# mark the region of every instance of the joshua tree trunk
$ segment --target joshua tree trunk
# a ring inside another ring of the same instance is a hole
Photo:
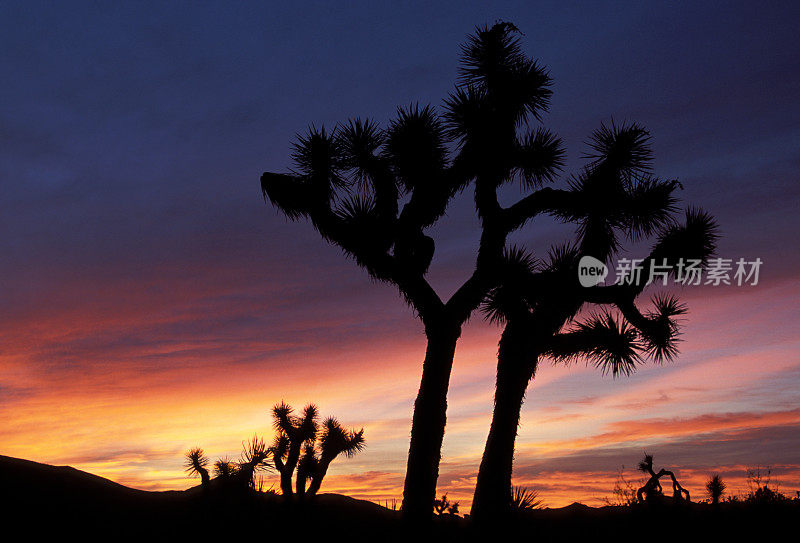
[[[316,471],[313,476],[307,492],[309,498],[316,496],[321,486],[322,481],[326,474],[332,459],[321,459]]]
[[[525,347],[528,343],[525,337],[526,332],[510,323],[504,331],[500,343],[498,358],[498,371],[493,416],[490,430],[479,471],[471,512],[471,516],[477,520],[493,518],[508,512],[511,501],[511,484],[515,441],[520,418],[520,413],[526,389],[536,365],[536,355],[532,356]]]
[[[447,394],[456,346],[461,331],[459,326],[434,328],[426,326],[426,333],[428,341],[419,391],[415,402],[410,444],[403,498],[403,515],[407,520],[420,521],[430,519],[436,491],[441,451],[446,422]]]
[[[201,477],[201,484],[204,489],[208,488],[210,484],[210,476],[208,470],[204,468],[200,467],[197,470]]]
[[[286,463],[283,465],[283,469],[280,470],[280,485],[282,494],[286,499],[290,499],[293,495],[292,482],[292,475],[297,462],[297,457],[294,458],[294,462],[292,462],[291,453],[290,451],[290,456]]]
[[[301,501],[303,500],[306,494],[306,475],[305,470],[298,469],[296,480],[296,491],[297,499]]]

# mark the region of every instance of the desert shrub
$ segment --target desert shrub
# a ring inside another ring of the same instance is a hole
[[[632,482],[627,479],[624,474],[624,465],[618,472],[612,492],[612,496],[608,497],[602,498],[603,502],[610,506],[626,507],[632,505],[637,502],[637,489]]]
[[[789,501],[789,498],[779,491],[779,485],[773,481],[770,467],[763,468],[762,467],[752,468],[747,470],[747,475],[749,492],[744,498],[744,502],[753,505],[769,505]]]

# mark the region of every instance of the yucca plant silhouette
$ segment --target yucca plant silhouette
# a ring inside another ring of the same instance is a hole
[[[544,504],[542,500],[538,497],[538,493],[534,490],[525,487],[517,486],[511,486],[511,509],[517,511],[529,511],[543,508]]]
[[[218,459],[213,465],[215,478],[238,486],[241,485],[255,490],[257,483],[257,476],[260,471],[271,469],[269,462],[270,450],[261,438],[255,436],[249,440],[243,442],[243,451],[239,461],[235,462],[225,458]],[[186,470],[190,476],[200,476],[203,488],[210,488],[210,476],[208,468],[210,462],[201,448],[194,448],[186,453]]]
[[[186,472],[192,477],[200,476],[201,480],[201,484],[203,488],[208,488],[210,481],[209,472],[207,468],[209,461],[205,455],[203,449],[198,447],[188,451],[185,456],[186,460],[185,465]]]
[[[431,106],[402,107],[384,131],[371,120],[353,119],[329,131],[313,128],[295,144],[293,174],[264,173],[260,179],[264,197],[291,219],[308,219],[324,239],[338,246],[375,279],[395,285],[422,321],[428,342],[413,416],[402,508],[405,518],[421,519],[431,517],[446,419],[446,400],[455,349],[464,323],[498,281],[507,236],[539,214],[562,216],[579,206],[574,192],[541,187],[553,179],[564,163],[560,140],[545,129],[530,126],[548,107],[551,91],[547,70],[522,52],[515,25],[502,23],[477,29],[462,48],[460,75],[456,88],[445,102],[441,117]],[[475,265],[469,278],[446,300],[441,299],[425,277],[435,252],[435,241],[425,233],[443,215],[450,199],[469,185],[474,186],[474,201],[482,230]],[[497,191],[516,179],[527,194],[508,208],[500,204]]]
[[[237,464],[226,457],[218,459],[214,464],[214,474],[216,478],[227,479],[231,479],[236,474],[237,468]]]
[[[712,504],[717,505],[728,486],[723,481],[719,474],[715,474],[710,478],[706,484],[706,489]]]
[[[559,217],[577,225],[576,242],[551,249],[548,261],[541,262],[523,250],[512,248],[506,251],[501,282],[488,293],[482,309],[490,320],[505,324],[499,344],[494,413],[476,484],[471,515],[478,520],[509,512],[514,447],[524,395],[542,357],[563,363],[583,360],[614,376],[630,374],[646,358],[659,362],[673,359],[677,355],[678,317],[687,309],[674,296],[658,295],[652,299],[653,308],[642,313],[635,301],[648,283],[651,264],[657,264],[662,272],[674,275],[681,270],[681,263],[690,259],[705,262],[715,247],[716,225],[710,216],[701,210],[689,209],[682,224],[678,223],[675,193],[680,187],[677,181],[659,180],[650,175],[649,133],[635,123],[600,127],[592,136],[590,161],[580,174],[572,178],[568,191],[570,204],[562,206]],[[620,248],[620,236],[638,242],[650,236],[657,237],[653,249],[640,265],[646,276],[634,270],[617,285],[583,287],[579,281],[580,258],[587,255],[609,264]],[[599,308],[585,312],[581,312],[587,303]]]
[[[235,465],[235,469],[230,473],[243,484],[253,489],[257,488],[257,476],[260,471],[271,469],[272,466],[269,464],[270,450],[262,439],[257,436],[254,436],[248,441],[243,442],[243,450],[241,460]],[[220,468],[220,462],[218,462],[216,467]]]

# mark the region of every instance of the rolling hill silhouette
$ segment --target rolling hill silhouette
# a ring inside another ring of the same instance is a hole
[[[575,541],[637,538],[646,533],[648,541],[690,541],[716,539],[744,540],[747,534],[776,535],[795,525],[799,504],[791,501],[780,507],[747,507],[742,504],[691,504],[681,507],[654,507],[632,508],[613,506],[594,508],[577,503],[561,508],[530,511],[505,521],[476,526],[467,518],[445,515],[424,526],[403,524],[399,513],[370,502],[336,494],[320,494],[313,503],[287,504],[277,495],[252,491],[230,493],[220,483],[203,490],[199,485],[183,491],[149,491],[133,489],[98,476],[67,466],[56,466],[0,455],[0,490],[3,500],[0,516],[6,526],[13,524],[34,532],[43,540],[48,536],[62,538],[66,534],[79,534],[83,540],[188,540],[259,536],[268,533],[271,538],[294,537],[306,533],[337,539],[336,532],[347,541],[406,541],[424,534],[427,539],[446,541],[483,541],[507,534],[536,534],[540,541]]]
[[[374,503],[338,494],[320,494],[315,502],[302,508],[286,506],[277,496],[251,491],[231,492],[215,480],[207,492],[199,485],[183,491],[145,491],[131,488],[69,466],[56,466],[0,455],[0,490],[4,504],[0,516],[34,527],[39,532],[72,532],[91,533],[100,537],[112,532],[120,536],[120,526],[126,529],[126,538],[146,537],[156,532],[164,536],[181,540],[189,536],[216,534],[227,536],[253,533],[255,520],[259,526],[268,526],[273,533],[291,533],[299,523],[310,522],[321,525],[346,519],[369,531],[379,530],[399,521],[398,514]]]

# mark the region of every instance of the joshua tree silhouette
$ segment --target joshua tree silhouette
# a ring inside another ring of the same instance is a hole
[[[208,488],[210,481],[209,473],[207,468],[209,461],[205,455],[203,449],[198,447],[192,449],[186,453],[186,460],[185,467],[190,476],[201,476],[201,484],[203,488]]]
[[[521,51],[514,24],[500,23],[477,29],[462,48],[460,79],[444,105],[445,113],[441,117],[429,106],[402,107],[384,132],[373,121],[353,119],[330,132],[313,128],[295,144],[293,175],[264,172],[260,180],[263,194],[290,219],[307,218],[326,240],[339,246],[374,278],[395,285],[421,319],[428,341],[419,391],[415,401],[402,511],[407,518],[422,519],[431,517],[446,419],[446,400],[455,349],[464,323],[498,281],[507,236],[540,213],[562,216],[577,205],[575,192],[542,188],[564,164],[560,140],[543,128],[531,129],[528,121],[538,120],[548,106],[551,93],[548,71]],[[444,214],[448,201],[472,182],[474,186],[474,200],[482,231],[473,273],[447,301],[442,300],[425,277],[434,254],[435,241],[424,232]],[[529,193],[510,207],[500,206],[498,189],[516,179]]]
[[[318,411],[316,405],[310,404],[305,407],[301,416],[293,416],[293,408],[282,402],[273,407],[274,425],[277,433],[274,444],[270,449],[275,467],[280,472],[280,487],[285,498],[289,499],[293,495],[292,482],[292,477],[299,461],[303,445],[308,444],[312,445],[316,439],[318,428]]]
[[[459,509],[459,502],[450,502],[448,498],[446,493],[438,499],[434,499],[434,513],[440,516],[445,515],[449,515],[453,516],[458,515]]]
[[[335,418],[331,417],[324,420],[322,434],[319,439],[320,452],[319,457],[309,461],[312,468],[307,471],[311,474],[311,482],[308,492],[310,496],[316,495],[332,461],[341,454],[349,458],[364,448],[364,431],[345,430]],[[314,446],[307,448],[307,454],[314,455]]]
[[[634,301],[646,286],[651,262],[658,265],[661,272],[676,274],[681,259],[705,261],[713,250],[716,237],[714,221],[703,211],[689,209],[681,226],[674,219],[678,182],[654,179],[649,173],[650,153],[648,132],[636,124],[603,126],[593,134],[591,162],[570,184],[574,206],[561,208],[565,219],[578,224],[576,244],[552,248],[547,263],[541,263],[519,248],[507,251],[502,281],[488,295],[483,308],[489,319],[506,324],[498,348],[498,369],[493,419],[477,480],[471,515],[478,519],[509,511],[514,444],[524,395],[542,357],[567,362],[582,358],[614,376],[631,373],[645,357],[660,363],[677,355],[678,325],[674,318],[686,311],[674,296],[653,297],[654,310],[641,313]],[[657,233],[657,241],[649,256],[640,264],[646,275],[633,269],[628,277],[613,286],[582,287],[578,279],[580,256],[590,255],[607,264],[619,249],[619,235],[635,241]],[[602,311],[591,313],[583,321],[571,325],[586,303],[603,306]]]
[[[311,404],[305,407],[301,416],[294,416],[292,408],[283,402],[272,408],[277,434],[274,444],[269,450],[273,457],[273,461],[281,476],[281,492],[288,501],[295,493],[298,499],[315,497],[332,461],[341,454],[351,457],[364,448],[364,431],[347,430],[333,417],[326,418],[320,431],[316,420],[318,415],[317,407]],[[295,492],[292,488],[292,477],[297,469],[295,480]]]

